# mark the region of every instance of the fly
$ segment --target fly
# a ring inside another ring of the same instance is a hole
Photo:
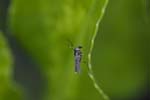
[[[80,73],[81,70],[80,65],[82,57],[82,50],[81,52],[82,46],[77,46],[79,47],[74,48],[72,41],[71,42],[68,38],[67,41],[68,41],[70,45],[69,46],[72,50],[73,48],[74,54],[74,64],[75,62],[74,70],[76,73]]]
[[[80,65],[82,57],[82,51],[81,53],[82,46],[77,46],[79,47],[74,48],[74,53],[75,67],[75,71],[76,73],[80,73],[80,69],[81,71],[80,66]]]

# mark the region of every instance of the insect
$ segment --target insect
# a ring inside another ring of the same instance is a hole
[[[75,67],[75,72],[80,73],[80,65],[82,57],[82,51],[81,53],[82,46],[77,46],[79,47],[74,48],[74,53]]]
[[[74,69],[76,73],[80,73],[81,70],[80,65],[82,57],[82,50],[81,52],[82,46],[77,46],[79,47],[74,48],[73,44],[69,39],[68,41],[70,44],[69,48],[70,46],[71,50],[72,48],[74,52],[74,58],[75,68]]]

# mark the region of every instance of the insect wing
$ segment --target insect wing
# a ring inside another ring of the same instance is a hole
[[[75,72],[80,73],[80,66],[82,54],[81,49],[78,47],[74,49],[74,53],[75,61]]]
[[[80,73],[80,66],[81,56],[79,55],[77,56],[75,56],[75,72]]]

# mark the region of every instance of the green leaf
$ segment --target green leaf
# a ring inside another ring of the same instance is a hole
[[[20,98],[22,97],[21,92],[19,88],[14,82],[12,79],[12,56],[9,49],[5,39],[2,35],[1,31],[0,34],[0,100],[24,100]]]
[[[142,4],[145,4],[145,0],[121,0],[123,1],[117,0],[113,0],[109,2],[109,6],[107,7],[107,11],[104,18],[101,23],[99,33],[95,42],[95,47],[93,51],[93,65],[94,65],[93,69],[96,77],[98,81],[107,93],[115,99],[113,100],[134,100],[132,99],[141,95],[142,96],[143,91],[147,91],[148,77],[150,61],[149,56],[150,58],[150,51],[149,53],[150,47],[150,23],[149,21],[150,17],[146,16],[147,15],[146,10],[147,8]]]
[[[13,34],[21,44],[25,48],[26,52],[30,53],[34,59],[36,59],[40,65],[40,69],[43,74],[47,80],[48,84],[46,87],[47,92],[43,98],[46,100],[92,100],[90,99],[99,100],[103,96],[99,95],[96,89],[94,88],[93,83],[89,78],[88,74],[93,77],[91,66],[90,59],[93,46],[94,39],[96,35],[97,31],[98,25],[104,13],[105,8],[108,0],[13,0],[10,10],[10,18],[9,16],[11,31],[12,29]],[[74,65],[73,50],[69,48],[70,42],[71,40],[75,47],[79,46],[79,45],[83,46],[83,61],[87,61],[88,65],[84,64],[81,64],[82,68],[81,74],[74,74]],[[92,78],[93,81],[96,79]]]

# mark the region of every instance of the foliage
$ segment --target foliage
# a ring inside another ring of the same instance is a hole
[[[0,29],[4,31],[2,35],[0,32],[0,100],[25,100],[23,99],[32,100],[109,100],[108,96],[113,100],[132,100],[139,97],[143,91],[146,91],[148,85],[147,79],[149,71],[148,67],[150,66],[150,52],[150,28],[149,30],[150,22],[150,2],[147,0],[109,0],[109,2],[106,0],[11,0],[8,11],[6,5],[3,5],[4,0],[0,2]],[[81,73],[74,73],[74,61],[73,48],[77,47],[82,46],[83,57],[81,64]],[[13,39],[16,41],[14,45],[18,52],[11,52],[14,48],[7,45],[12,45],[11,41],[9,42],[4,38]],[[22,81],[14,77],[16,75],[20,76]],[[19,54],[21,60],[15,59]],[[15,68],[20,71],[19,73],[15,72]],[[30,71],[24,71],[28,67]],[[24,55],[20,55],[23,50]],[[25,63],[21,63],[22,59]],[[31,62],[31,66],[27,64]],[[21,74],[22,70],[25,74]],[[27,85],[31,83],[31,87]],[[15,63],[19,63],[19,66]]]
[[[12,79],[12,56],[10,50],[9,51],[8,46],[6,42],[6,41],[2,35],[1,31],[0,34],[0,100],[10,100],[8,99],[16,100],[20,100],[21,98],[21,91],[17,85],[16,85]]]
[[[96,24],[98,28],[99,22],[101,19],[105,9],[106,4],[107,0],[88,0],[84,1],[74,0],[70,1],[66,0],[62,1],[58,0],[53,1],[53,0],[48,1],[46,0],[40,0],[35,2],[34,0],[21,0],[23,1],[18,0],[14,0],[10,9],[10,22],[11,30],[13,34],[25,49],[25,50],[31,54],[33,58],[37,60],[40,65],[40,70],[43,74],[46,79],[47,84],[46,88],[47,94],[43,98],[47,100],[50,98],[53,100],[73,100],[75,99],[80,100],[93,98],[97,98],[101,97],[94,88],[91,84],[91,82],[88,77],[87,72],[87,65],[83,65],[82,74],[78,75],[74,74],[74,68],[73,50],[69,49],[70,41],[75,45],[75,47],[79,46],[79,45],[83,46],[83,54],[84,52],[83,60],[88,61],[88,54],[90,49],[92,49],[91,45],[91,41],[94,41],[94,38],[97,32],[95,32]],[[89,92],[84,88],[91,88]],[[83,91],[86,95],[83,95],[79,92]],[[89,97],[85,96],[88,95],[89,93]]]

